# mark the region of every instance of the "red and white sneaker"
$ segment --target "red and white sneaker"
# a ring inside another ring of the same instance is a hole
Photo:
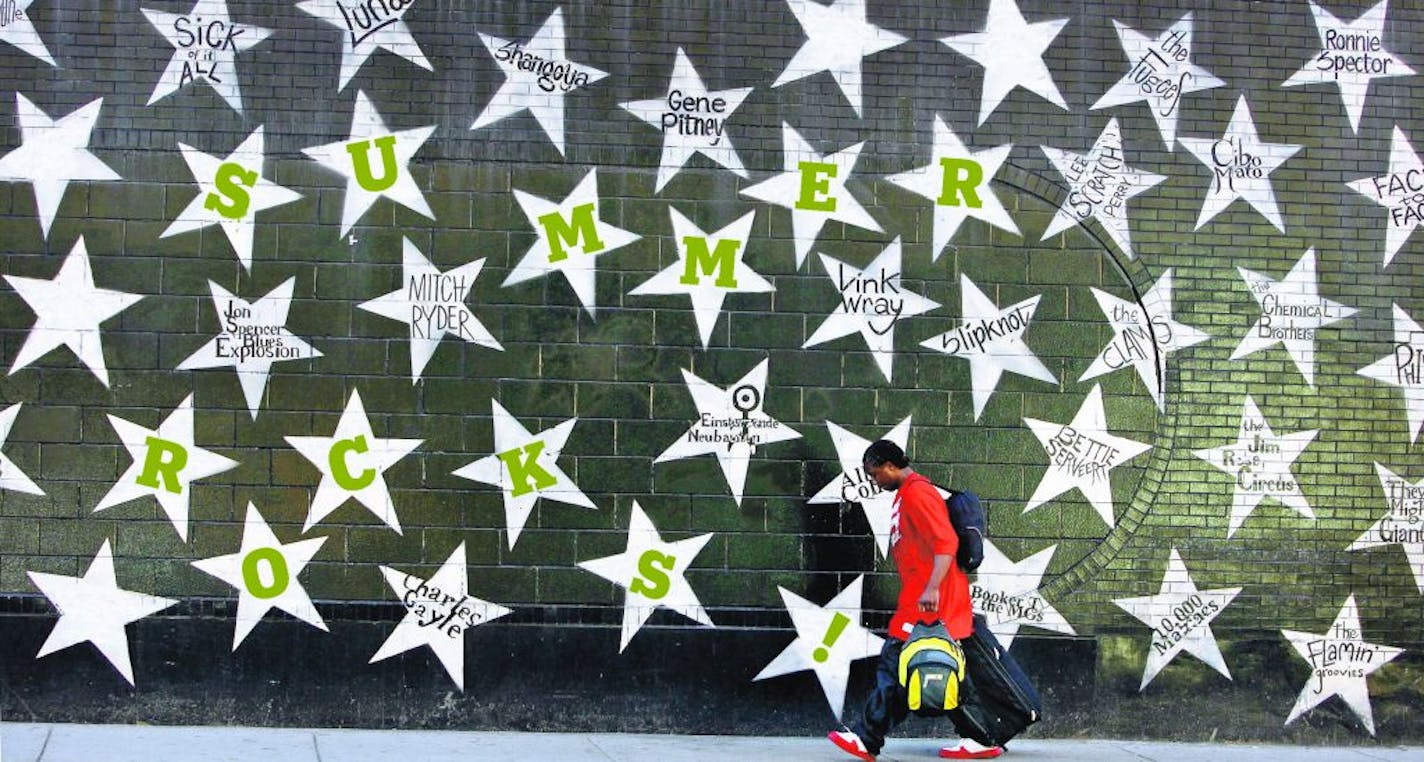
[[[996,758],[1004,754],[1003,746],[984,746],[971,739],[963,738],[955,745],[942,747],[939,752],[939,757],[949,759],[987,759]]]
[[[856,733],[849,730],[837,730],[829,733],[827,737],[834,744],[843,751],[865,762],[874,762],[876,756],[869,752],[866,746]]]

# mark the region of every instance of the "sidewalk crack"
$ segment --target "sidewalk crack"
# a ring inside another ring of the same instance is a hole
[[[615,757],[602,747],[598,743],[594,737],[589,736],[588,741],[593,747],[596,750],[601,754],[603,758],[611,761],[615,759]]]
[[[47,748],[53,733],[54,732],[53,727],[47,727],[45,732],[44,739],[39,752],[35,759],[35,762],[40,762],[44,759]]]

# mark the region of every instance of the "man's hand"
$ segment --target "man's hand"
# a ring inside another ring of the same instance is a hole
[[[935,554],[933,561],[933,567],[925,588],[917,600],[918,607],[921,612],[937,612],[940,604],[940,587],[954,561],[952,556],[948,554]]]
[[[937,585],[927,586],[918,599],[918,607],[921,612],[937,612],[939,607],[940,595],[939,589]]]

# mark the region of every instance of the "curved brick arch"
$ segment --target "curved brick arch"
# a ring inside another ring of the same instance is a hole
[[[1130,502],[1098,545],[1043,586],[1042,591],[1046,598],[1057,600],[1071,594],[1111,563],[1133,535],[1142,527],[1144,519],[1151,511],[1172,453],[1176,423],[1177,405],[1168,404],[1157,416],[1158,425],[1148,463],[1137,484]],[[1100,236],[1094,227],[1081,222],[1074,227],[1091,238],[1131,292],[1133,300],[1146,312],[1141,293],[1152,280],[1152,275],[1142,257],[1127,259]],[[1035,172],[1006,163],[995,182],[1014,191],[1040,201],[1055,209],[1063,202],[1067,192],[1062,186]],[[1152,350],[1155,355],[1159,350],[1153,324],[1148,322],[1147,329],[1154,332]],[[1166,395],[1165,380],[1160,373],[1157,380],[1162,393]]]

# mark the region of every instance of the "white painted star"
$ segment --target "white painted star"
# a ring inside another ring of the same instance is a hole
[[[578,419],[568,419],[550,428],[532,434],[497,401],[491,400],[495,442],[494,453],[452,472],[456,476],[500,488],[504,501],[508,546],[512,551],[539,498],[590,509],[597,507],[559,466],[557,462]]]
[[[681,170],[692,156],[699,153],[742,178],[749,177],[726,130],[727,122],[753,88],[749,87],[716,91],[708,89],[682,49],[678,48],[674,67],[666,95],[655,99],[622,103],[621,108],[664,133],[664,140],[656,186],[657,193]]]
[[[8,43],[52,66],[58,66],[26,13],[34,0],[15,0],[11,8],[8,22],[0,26],[0,41]]]
[[[82,577],[35,572],[27,572],[31,581],[59,612],[59,619],[37,654],[36,659],[86,641],[91,642],[131,686],[135,684],[126,631],[127,625],[177,604],[176,600],[129,591],[118,587],[110,543],[107,538]]]
[[[1095,384],[1070,424],[1061,424],[1030,418],[1023,419],[1043,446],[1050,459],[1048,467],[1023,512],[1027,513],[1066,492],[1077,487],[1109,527],[1115,526],[1111,479],[1111,471],[1151,449],[1152,445],[1113,435],[1108,428],[1100,385]]]
[[[12,461],[0,452],[0,490],[9,490],[34,495],[41,495],[45,493]],[[0,447],[3,447],[23,403],[16,403],[0,411]]]
[[[181,370],[234,367],[252,418],[256,419],[272,366],[278,362],[308,359],[321,357],[322,353],[288,331],[286,325],[296,278],[290,278],[254,303],[236,297],[214,282],[209,283],[215,311],[221,328],[219,334],[183,361],[176,369]]]
[[[725,389],[718,388],[684,369],[682,374],[698,411],[698,420],[680,437],[655,459],[654,464],[707,454],[715,454],[737,504],[741,504],[750,459],[759,446],[800,438],[799,433],[766,414],[763,409],[769,360],[764,360],[741,379]]]
[[[1130,67],[1127,73],[1091,106],[1090,111],[1142,101],[1146,103],[1167,149],[1172,152],[1176,145],[1176,132],[1182,96],[1223,86],[1224,82],[1191,61],[1193,33],[1192,28],[1192,13],[1189,12],[1153,40],[1115,19],[1113,24]]]
[[[356,10],[366,22],[353,28],[346,14],[353,12],[340,3],[327,0],[306,0],[295,5],[299,9],[342,31],[342,60],[340,68],[338,91],[343,90],[372,54],[379,49],[384,49],[433,73],[434,69],[402,18],[414,4],[413,0],[403,4],[369,3]]]
[[[1415,230],[1424,224],[1424,208],[1420,206],[1420,192],[1424,190],[1424,165],[1397,124],[1393,130],[1388,173],[1378,177],[1369,177],[1346,183],[1350,188],[1388,210],[1385,231],[1385,252],[1382,266],[1387,267]]]
[[[408,324],[412,383],[419,381],[423,370],[445,336],[454,336],[468,343],[503,351],[502,347],[466,305],[466,301],[485,262],[483,258],[445,272],[438,270],[419,250],[409,238],[403,239],[402,288],[358,305],[360,309]]]
[[[808,348],[859,332],[887,383],[893,380],[894,340],[895,327],[901,320],[930,312],[939,307],[939,303],[910,291],[901,284],[902,257],[901,242],[897,236],[865,269],[859,269],[824,254],[819,256],[827,275],[836,285],[839,295],[839,305],[805,342],[802,348]]]
[[[1388,0],[1383,0],[1372,7],[1353,22],[1345,23],[1312,0],[1310,4],[1322,48],[1301,69],[1281,84],[1286,87],[1326,83],[1334,85],[1346,110],[1352,129],[1357,135],[1370,83],[1376,79],[1414,75],[1415,71],[1403,60],[1383,47],[1385,39],[1384,29],[1387,12]]]
[[[345,178],[347,183],[343,206],[340,235],[344,236],[377,200],[384,197],[434,221],[435,217],[408,166],[413,157],[436,130],[436,125],[397,131],[390,130],[365,94],[358,90],[354,108],[350,137],[346,140],[304,149],[303,154]]]
[[[861,624],[863,575],[856,578],[824,606],[819,606],[779,586],[778,590],[798,636],[752,679],[757,681],[806,670],[813,670],[834,716],[840,718],[843,709],[851,662],[877,656],[885,641]]]
[[[1330,627],[1321,634],[1282,629],[1282,634],[1312,669],[1312,673],[1299,694],[1284,724],[1288,725],[1303,714],[1334,696],[1339,696],[1359,718],[1371,735],[1376,734],[1367,681],[1368,676],[1403,653],[1404,649],[1371,643],[1364,640],[1355,597],[1351,594]]]
[[[1198,450],[1194,454],[1235,479],[1232,508],[1227,535],[1229,540],[1265,497],[1271,497],[1305,517],[1314,520],[1315,516],[1291,471],[1291,466],[1319,432],[1314,429],[1279,435],[1275,434],[1252,397],[1248,394],[1244,403],[1236,443]]]
[[[872,440],[861,437],[829,420],[826,425],[843,471],[808,500],[808,504],[830,504],[853,503],[859,504],[866,518],[876,542],[877,549],[881,557],[888,557],[893,520],[894,492],[881,490],[870,477],[863,467],[863,456]],[[895,443],[903,448],[907,448],[912,424],[912,416],[908,416],[879,439],[885,439]]]
[[[702,346],[707,348],[727,295],[735,293],[770,293],[775,287],[743,261],[755,216],[754,210],[713,233],[707,233],[673,208],[669,209],[679,259],[629,292],[629,296],[668,295],[686,294],[690,299]]]
[[[1057,546],[1053,545],[1043,549],[1018,562],[1012,561],[989,540],[984,539],[984,559],[970,587],[973,612],[985,616],[989,628],[1004,649],[1009,649],[1021,626],[1028,626],[1069,635],[1076,634],[1074,629],[1038,589]]]
[[[41,358],[57,347],[66,346],[108,388],[109,380],[102,349],[100,325],[139,301],[143,296],[96,287],[84,240],[81,235],[53,279],[47,280],[11,275],[3,276],[37,316],[8,373],[13,374]]]
[[[47,238],[67,188],[72,181],[105,181],[120,180],[119,175],[88,150],[91,133],[98,119],[103,102],[102,97],[57,120],[52,119],[23,95],[17,92],[17,118],[22,145],[0,158],[0,180],[12,182],[26,182],[32,185],[43,235]]]
[[[462,692],[464,685],[465,636],[471,629],[512,613],[511,609],[469,595],[465,545],[462,541],[435,574],[428,580],[384,566],[381,570],[389,586],[406,607],[407,613],[391,634],[369,661],[373,663],[424,646],[429,647]]]
[[[1043,59],[1043,54],[1070,20],[1066,18],[1029,24],[1024,18],[1014,0],[991,0],[983,32],[949,36],[939,41],[985,68],[979,115],[977,125],[982,125],[1013,88],[1020,86],[1048,100],[1061,109],[1069,110]]]
[[[1404,400],[1411,444],[1418,440],[1420,432],[1424,427],[1424,330],[1397,304],[1392,305],[1394,324],[1394,345],[1390,354],[1370,365],[1359,370],[1358,374],[1401,389]]]
[[[1173,269],[1168,267],[1139,302],[1125,300],[1095,288],[1091,290],[1101,310],[1115,332],[1113,337],[1077,381],[1081,382],[1102,376],[1127,366],[1132,366],[1160,409],[1164,411],[1168,354],[1206,341],[1212,337],[1205,332],[1173,320]]]
[[[1387,513],[1355,540],[1346,550],[1353,551],[1398,545],[1403,549],[1419,592],[1424,595],[1424,525],[1424,480],[1411,483],[1376,461],[1375,468],[1389,509]]]
[[[150,105],[193,82],[207,82],[239,115],[243,112],[236,66],[236,55],[253,47],[267,38],[273,31],[248,24],[234,23],[229,16],[226,0],[199,0],[186,15],[141,8],[149,23],[174,47],[174,53],[146,105]]]
[[[155,431],[112,415],[107,417],[133,461],[93,510],[96,513],[138,498],[151,496],[155,498],[184,542],[188,540],[189,514],[192,482],[238,467],[238,462],[195,445],[193,395],[189,394],[160,424]]]
[[[937,114],[934,120],[934,142],[930,163],[922,167],[885,178],[891,183],[934,202],[932,262],[936,261],[964,221],[969,218],[978,219],[994,227],[1019,235],[1020,231],[989,185],[1012,151],[1012,143],[980,151],[971,151]]]
[[[1023,337],[1030,326],[1041,296],[1037,295],[1000,310],[966,275],[961,274],[961,323],[959,327],[921,342],[922,346],[947,355],[965,358],[970,361],[972,394],[977,422],[1005,371],[1053,384],[1058,381],[1026,344]]]
[[[1167,179],[1163,176],[1129,167],[1124,160],[1123,138],[1116,118],[1111,118],[1087,154],[1080,154],[1045,146],[1041,149],[1069,184],[1069,190],[1064,203],[1045,230],[1041,241],[1073,226],[1096,218],[1110,238],[1129,259],[1136,258],[1131,243],[1127,204],[1129,200]]]
[[[639,235],[624,230],[602,220],[599,213],[600,205],[597,184],[597,169],[589,171],[567,197],[556,203],[518,189],[513,190],[517,202],[539,237],[508,275],[502,285],[506,287],[557,272],[563,276],[591,318],[596,315],[596,259],[641,239]]]
[[[773,84],[773,88],[824,72],[830,73],[859,118],[863,113],[863,81],[862,62],[864,58],[904,43],[908,38],[868,23],[865,0],[834,0],[830,6],[810,0],[787,0],[789,8],[796,17],[808,39],[799,49]]]
[[[304,533],[353,498],[400,535],[402,529],[383,474],[421,444],[423,439],[376,438],[358,393],[354,389],[332,436],[285,436],[285,440],[304,457],[320,470],[322,476],[303,528]]]
[[[1158,595],[1118,599],[1114,603],[1152,629],[1152,641],[1139,691],[1145,690],[1159,672],[1179,654],[1185,650],[1227,678],[1231,677],[1210,624],[1232,601],[1241,591],[1241,587],[1199,590],[1190,575],[1176,547],[1172,550]]]
[[[301,194],[274,183],[262,175],[264,160],[264,129],[260,126],[223,160],[179,142],[178,146],[188,167],[199,187],[199,193],[160,236],[164,238],[204,228],[215,224],[221,227],[244,269],[251,272],[256,213],[299,200]]]
[[[236,588],[239,596],[232,650],[236,651],[245,638],[273,608],[279,609],[323,631],[328,628],[298,578],[301,573],[326,541],[326,536],[284,544],[280,541],[253,504],[248,502],[240,549],[237,553],[193,561],[192,566]]]
[[[1260,138],[1244,95],[1238,99],[1229,125],[1220,139],[1178,138],[1179,142],[1210,171],[1212,177],[1195,228],[1199,229],[1238,199],[1244,200],[1280,231],[1285,233],[1285,225],[1277,205],[1270,175],[1301,149],[1301,145],[1265,143]]]
[[[1282,280],[1278,281],[1242,267],[1237,268],[1252,296],[1261,307],[1261,316],[1233,351],[1230,359],[1237,360],[1278,343],[1284,347],[1309,386],[1314,387],[1315,336],[1319,329],[1353,316],[1357,311],[1319,295],[1314,248],[1307,250]]]
[[[666,608],[706,626],[715,626],[684,576],[692,562],[711,538],[711,533],[672,542],[663,541],[657,529],[635,499],[632,505],[627,545],[622,554],[580,562],[579,567],[626,589],[619,653],[623,652],[630,641],[658,608]]]
[[[543,25],[527,43],[521,43],[481,33],[480,38],[506,78],[469,129],[479,129],[527,109],[561,154],[565,154],[565,99],[569,94],[607,77],[607,73],[595,68],[573,62],[567,58],[565,30],[561,8],[555,8]]]
[[[883,234],[881,227],[850,193],[846,186],[865,143],[861,142],[831,154],[821,154],[788,124],[783,123],[783,172],[761,182],[742,189],[740,194],[791,210],[794,246],[799,270],[827,221],[835,220]]]

